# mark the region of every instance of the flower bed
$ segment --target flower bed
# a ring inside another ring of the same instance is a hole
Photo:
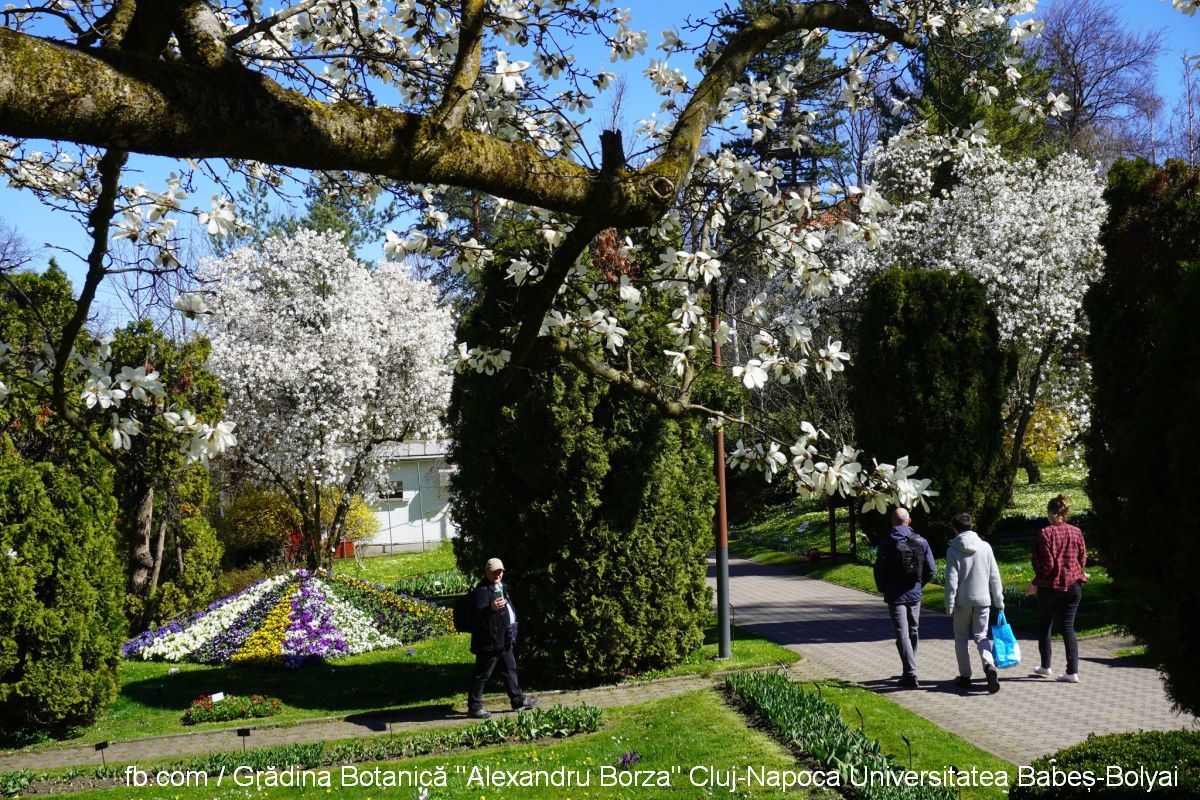
[[[264,695],[252,695],[248,697],[235,695],[230,695],[215,703],[210,695],[205,695],[195,700],[182,717],[182,723],[186,725],[242,719],[269,717],[282,711],[282,704],[278,699]]]
[[[243,664],[296,667],[326,658],[403,645],[453,632],[451,614],[447,609],[355,579],[297,569],[260,582],[189,617],[172,621],[127,641],[121,651],[126,658],[141,660],[187,661],[210,664]]]

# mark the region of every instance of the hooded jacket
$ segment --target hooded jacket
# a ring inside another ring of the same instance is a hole
[[[953,614],[956,607],[994,607],[1000,610],[1004,609],[1003,588],[997,564],[991,546],[975,532],[969,530],[959,534],[949,543],[946,560],[945,587],[945,598],[947,613]]]
[[[920,602],[922,598],[922,588],[932,577],[937,568],[930,548],[926,540],[915,532],[907,525],[899,525],[893,527],[887,536],[879,541],[876,561],[874,567],[874,576],[877,589],[883,594],[885,602],[892,604],[900,603],[904,604]],[[896,542],[911,537],[924,551],[924,567],[920,580],[912,583],[898,579],[894,562],[899,558]]]

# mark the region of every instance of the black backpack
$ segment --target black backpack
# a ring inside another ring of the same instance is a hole
[[[473,588],[457,600],[453,608],[453,626],[456,632],[463,633],[470,633],[474,630],[476,618],[476,611],[473,600],[474,590]]]
[[[896,557],[893,562],[892,569],[897,579],[902,582],[910,585],[921,581],[924,564],[924,549],[919,541],[910,536],[896,541]]]

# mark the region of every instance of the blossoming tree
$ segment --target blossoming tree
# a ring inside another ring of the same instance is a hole
[[[755,139],[778,126],[804,66],[798,62],[769,80],[746,80],[746,67],[772,40],[802,31],[838,51],[841,98],[850,109],[862,105],[905,50],[927,39],[1009,26],[1012,16],[1033,12],[1036,0],[816,0],[774,3],[760,15],[715,12],[664,32],[646,77],[664,101],[638,130],[650,147],[644,160],[627,164],[618,134],[608,134],[596,159],[581,137],[587,110],[614,74],[580,62],[567,42],[590,36],[607,43],[614,61],[628,59],[650,43],[626,12],[600,3],[565,0],[462,0],[435,2],[296,0],[273,7],[216,0],[128,0],[118,3],[49,3],[0,11],[0,136],[0,167],[12,183],[85,220],[93,239],[78,317],[54,339],[50,378],[59,413],[70,414],[62,387],[71,350],[99,286],[113,271],[107,246],[111,235],[134,239],[151,249],[139,269],[168,271],[180,266],[172,232],[195,169],[219,179],[235,172],[276,179],[283,169],[317,170],[341,189],[377,192],[398,181],[402,195],[434,203],[440,185],[466,188],[507,201],[506,213],[539,221],[555,250],[543,264],[488,250],[469,238],[452,246],[462,268],[503,269],[524,288],[504,341],[464,344],[460,368],[492,371],[525,363],[534,347],[545,347],[644,396],[671,414],[709,413],[691,402],[692,353],[712,342],[706,319],[725,267],[710,249],[711,237],[730,227],[753,234],[770,289],[760,308],[762,349],[736,368],[749,386],[831,371],[844,359],[838,342],[814,343],[803,335],[823,296],[848,280],[821,256],[825,237],[806,227],[821,198],[780,189],[776,168],[739,159],[726,149],[700,159],[704,138],[734,126]],[[623,316],[637,313],[633,286],[590,287],[576,264],[599,232],[612,228],[649,228],[661,236],[659,268],[642,278],[676,291],[677,380],[654,380],[586,358],[580,341],[597,337],[619,351]],[[922,486],[897,482],[892,471],[858,465],[853,449],[807,436],[791,448],[769,441],[742,449],[742,459],[768,471],[787,468],[803,489],[918,500]],[[188,158],[164,187],[130,186],[122,178],[129,152]],[[709,204],[693,238],[681,249],[679,232],[690,220],[672,210],[698,175],[729,202]],[[862,187],[864,219],[845,222],[828,235],[879,242],[875,194]],[[217,236],[238,226],[228,191],[194,214]],[[1016,111],[1025,117],[1061,114],[1064,96],[1020,98]],[[423,249],[424,237],[399,233],[389,241],[394,255]],[[1034,32],[1025,20],[1009,29],[1016,40]],[[1194,14],[1200,0],[1172,0],[1181,11]],[[966,136],[953,135],[944,146],[966,147]],[[133,435],[118,417],[114,437]]]
[[[355,496],[387,481],[376,447],[382,443],[435,433],[449,392],[449,373],[444,364],[453,344],[450,312],[438,307],[432,286],[413,279],[401,265],[382,263],[373,270],[352,259],[340,235],[299,230],[292,236],[267,239],[259,252],[243,247],[224,259],[205,262],[201,275],[213,281],[205,327],[213,345],[210,366],[226,387],[229,419],[239,426],[238,456],[253,468],[256,477],[281,491],[300,513],[304,549],[310,568],[328,561],[328,544],[338,541]]]
[[[1020,359],[1009,397],[1006,425],[1012,443],[1010,474],[1016,472],[1036,406],[1066,409],[1073,425],[1085,425],[1088,417],[1086,364],[1069,362],[1062,357],[1081,341],[1086,321],[1081,312],[1084,292],[1101,272],[1103,252],[1098,239],[1107,209],[1102,197],[1103,183],[1094,166],[1073,154],[1058,155],[1042,166],[1029,159],[1007,161],[996,148],[981,148],[953,165],[954,185],[944,194],[935,193],[933,167],[944,158],[927,145],[914,146],[903,138],[883,149],[874,161],[880,189],[893,197],[907,198],[879,217],[890,246],[885,249],[854,246],[843,251],[837,263],[860,280],[891,266],[967,272],[982,282],[999,321],[1001,342],[1015,349]],[[1044,414],[1050,425],[1064,419]]]

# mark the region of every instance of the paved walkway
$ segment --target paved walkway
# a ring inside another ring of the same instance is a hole
[[[1130,644],[1109,635],[1080,640],[1080,684],[1065,684],[1034,676],[1031,669],[1038,664],[1037,640],[1020,639],[1023,663],[1001,672],[1001,692],[988,696],[982,682],[967,697],[952,685],[957,673],[950,617],[927,608],[922,610],[918,664],[920,689],[897,689],[900,663],[886,609],[878,596],[795,574],[787,567],[772,567],[732,558],[730,568],[734,623],[805,655],[797,674],[812,679],[834,678],[858,683],[897,702],[985,750],[1017,764],[1028,764],[1035,758],[1086,738],[1089,733],[1104,734],[1123,731],[1171,729],[1193,726],[1195,718],[1174,714],[1155,670],[1115,657],[1115,651]],[[1066,664],[1062,642],[1055,641],[1053,668],[1060,673]],[[975,678],[983,677],[976,663]]]

